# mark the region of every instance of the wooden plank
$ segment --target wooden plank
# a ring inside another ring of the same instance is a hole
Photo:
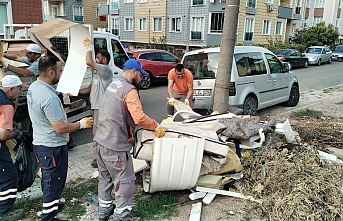
[[[201,202],[197,202],[199,203],[192,204],[191,215],[190,213],[189,221],[200,221],[201,215],[202,204]]]
[[[209,205],[213,200],[217,194],[213,193],[206,193],[208,194],[204,197],[202,202],[205,204]]]
[[[256,202],[261,203],[261,201],[255,199],[251,196],[244,196],[243,194],[235,192],[223,190],[214,189],[210,188],[202,187],[197,186],[196,189],[198,191],[211,193],[223,195],[239,198],[244,199],[248,199],[248,200]]]

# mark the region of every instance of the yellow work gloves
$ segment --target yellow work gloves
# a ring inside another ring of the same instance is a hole
[[[169,98],[168,103],[169,105],[173,106],[176,102],[177,101],[173,98]]]
[[[157,123],[157,127],[155,129],[155,134],[157,138],[160,138],[164,136],[166,131],[166,129],[162,127],[158,124]]]
[[[80,128],[78,129],[92,128],[93,122],[93,118],[91,117],[85,117],[87,118],[82,118],[79,122],[80,124]]]
[[[83,41],[83,43],[87,51],[92,51],[92,44],[90,39],[89,38],[85,38]]]
[[[189,105],[189,99],[186,98],[184,101],[184,104]]]

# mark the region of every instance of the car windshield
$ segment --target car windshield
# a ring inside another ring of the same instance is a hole
[[[289,51],[287,50],[276,50],[274,53],[277,55],[281,55],[285,56],[288,55]]]
[[[218,66],[219,56],[219,52],[215,52],[211,53],[202,53],[189,55],[184,57],[183,63],[184,67],[192,72],[194,79],[208,79],[215,78],[217,72]]]
[[[308,48],[305,53],[316,54],[321,54],[322,49],[320,48]]]

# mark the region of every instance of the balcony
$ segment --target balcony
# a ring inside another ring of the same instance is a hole
[[[83,16],[78,15],[74,15],[73,20],[76,22],[83,22]]]
[[[196,31],[191,31],[191,40],[201,40],[202,38],[202,32]]]
[[[288,6],[279,5],[278,8],[278,12],[277,17],[280,18],[292,19],[292,7]]]

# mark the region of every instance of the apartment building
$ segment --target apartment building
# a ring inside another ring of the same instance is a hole
[[[72,21],[80,23],[83,23],[84,21],[83,1],[81,0],[68,0],[64,1],[60,0],[43,0],[43,19],[44,21],[51,20],[55,18],[61,18]]]
[[[43,10],[42,5],[42,0],[32,0],[28,1],[22,0],[0,0],[0,38],[4,38],[4,24],[38,24],[42,23],[43,19],[42,10]],[[11,33],[13,38],[14,33]]]
[[[342,41],[343,37],[343,31],[342,8],[342,0],[305,0],[305,16],[303,26],[305,27],[309,27],[314,26],[318,23],[323,22],[325,22],[326,25],[331,24],[335,27],[335,30],[340,34],[340,38]]]
[[[83,23],[85,24],[89,24],[93,25],[93,29],[96,30],[100,29],[107,30],[109,31],[108,20],[107,16],[105,17],[101,17],[105,19],[99,19],[97,12],[100,3],[101,4],[107,4],[106,0],[80,0],[78,1],[82,2],[83,8]]]

